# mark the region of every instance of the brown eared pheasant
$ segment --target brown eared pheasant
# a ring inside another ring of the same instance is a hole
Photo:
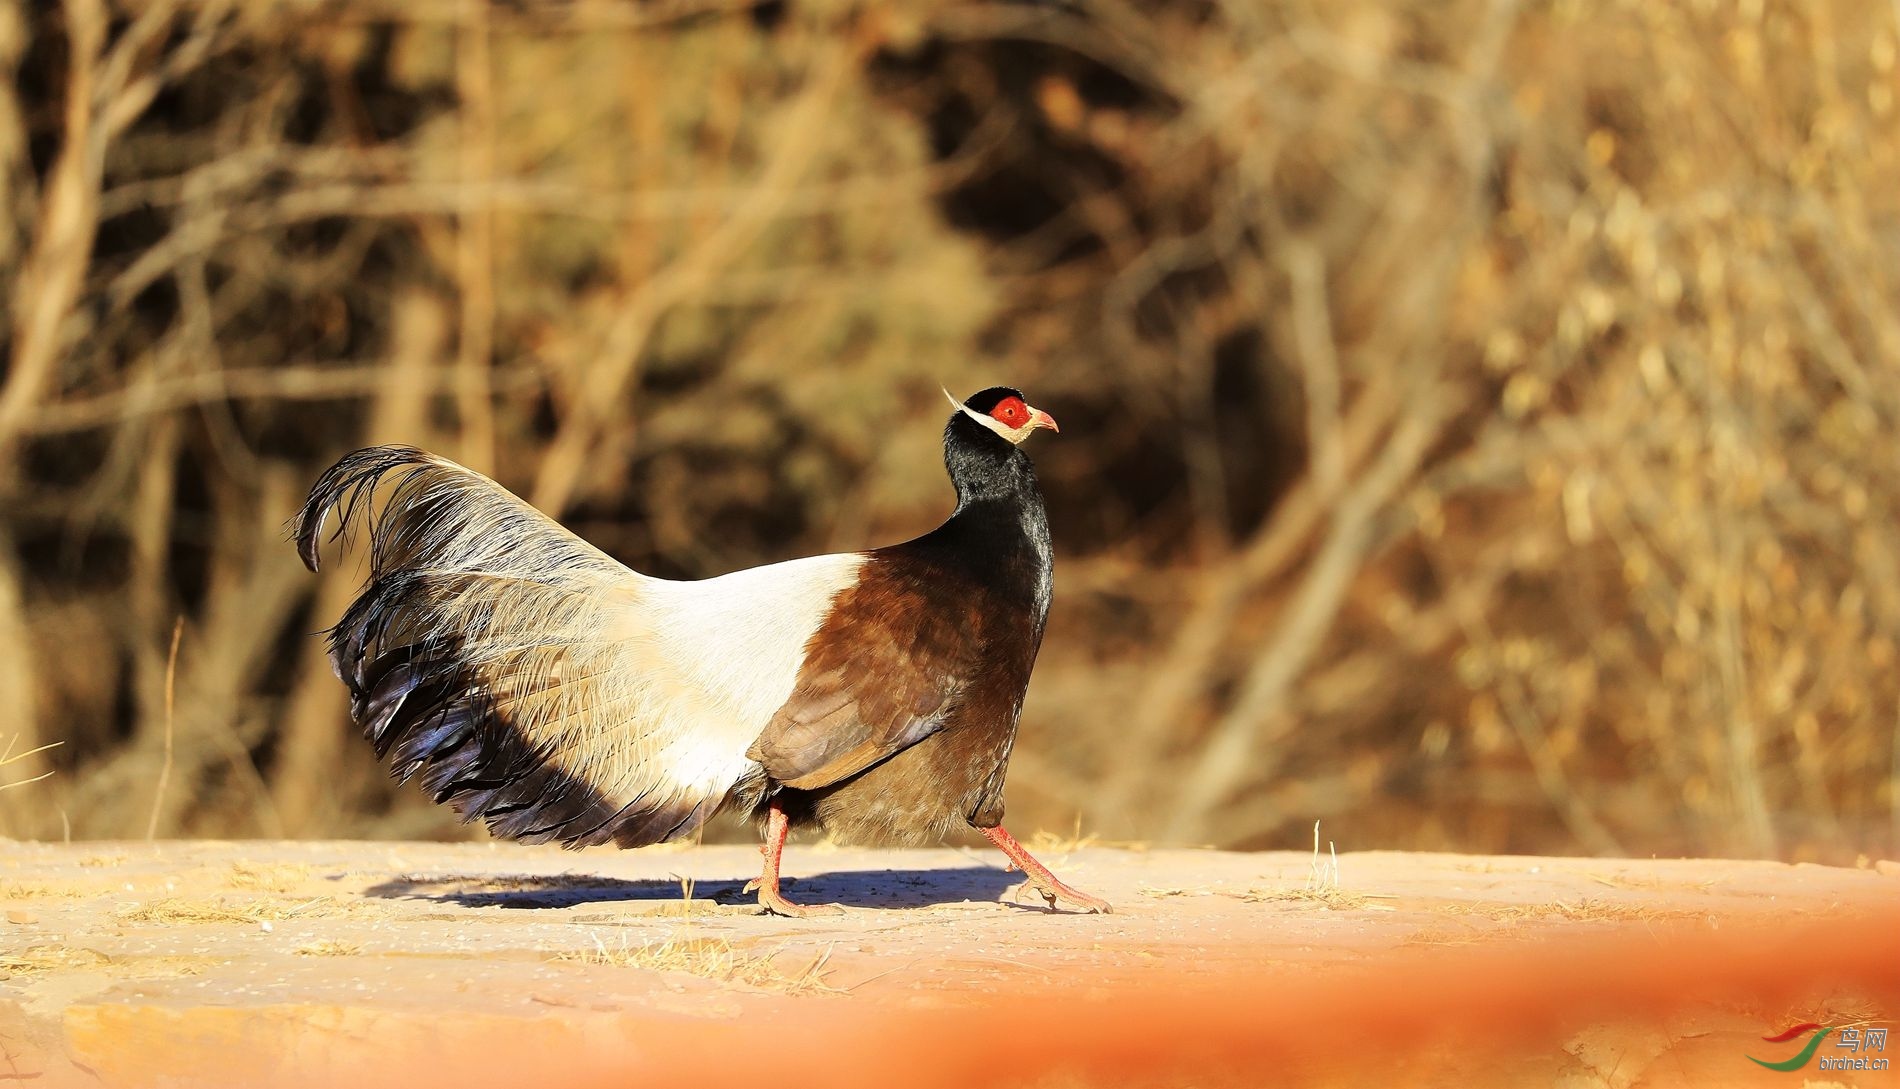
[[[969,824],[1001,849],[1048,903],[1106,912],[1110,905],[1061,882],[1001,826],[1005,773],[1052,596],[1052,550],[1042,497],[1022,442],[1055,420],[1000,386],[958,403],[944,431],[944,457],[958,503],[942,526],[908,542],[862,552],[795,559],[694,582],[657,579],[626,568],[481,474],[413,447],[383,446],[351,452],[319,478],[292,527],[305,565],[318,569],[319,537],[334,512],[336,537],[365,532],[370,579],[329,635],[331,663],[350,693],[353,718],[398,779],[416,778],[436,802],[510,840],[629,848],[692,837],[712,815],[729,806],[764,825],[759,904],[793,917],[838,909],[793,905],[780,894],[779,861],[788,830],[814,824],[840,840],[927,841]]]

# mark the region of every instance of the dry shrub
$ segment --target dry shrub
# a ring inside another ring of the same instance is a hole
[[[341,694],[309,634],[340,610],[346,577],[313,586],[281,539],[282,518],[327,459],[363,441],[416,441],[488,470],[638,568],[679,577],[897,538],[941,516],[936,390],[1012,380],[1064,421],[1064,436],[1037,449],[1062,555],[1057,608],[1012,774],[1017,820],[1123,839],[1293,846],[1317,817],[1345,844],[1601,852],[1687,851],[1841,858],[1894,850],[1900,589],[1896,170],[1895,13],[1890,5],[1400,3],[1014,6],[283,4],[249,0],[31,6],[0,2],[0,248],[9,331],[0,417],[0,705],[26,748],[68,742],[3,774],[70,773],[0,798],[11,834],[127,835],[145,823],[162,736],[166,640],[181,614],[176,765],[158,828],[183,834],[442,834],[444,815],[390,792],[343,722]]]
[[[176,711],[178,778],[158,816],[167,831],[288,833],[363,829],[350,820],[388,805],[380,774],[344,743],[343,703],[311,632],[339,611],[344,579],[318,597],[281,537],[289,506],[322,463],[358,443],[398,440],[433,446],[486,470],[648,570],[694,577],[872,532],[930,511],[931,436],[911,429],[905,457],[881,457],[879,447],[908,415],[937,416],[937,382],[976,382],[963,350],[991,307],[977,251],[928,212],[936,167],[913,123],[878,104],[856,76],[866,44],[827,20],[768,39],[747,15],[502,14],[467,22],[429,6],[319,10],[206,3],[145,6],[164,51],[144,57],[135,22],[104,35],[95,67],[130,66],[129,86],[96,89],[97,113],[139,119],[105,147],[104,171],[76,203],[97,209],[96,254],[63,321],[57,380],[28,393],[17,334],[7,393],[42,400],[30,416],[0,417],[9,523],[0,539],[0,587],[26,587],[23,609],[0,592],[0,660],[29,664],[43,732],[55,722],[76,751],[56,803],[80,816],[82,835],[124,834],[150,784],[162,739],[164,651],[148,637],[178,613],[187,616]],[[22,74],[39,77],[41,136],[62,138],[61,18],[38,19]],[[12,207],[22,233],[63,178],[49,166]],[[47,277],[22,276],[13,292],[16,315],[62,301]],[[58,820],[44,804],[15,811],[15,831],[44,835]],[[160,80],[162,101],[145,104],[132,88]],[[77,657],[43,652],[60,643],[93,648]]]
[[[1348,813],[1358,841],[1800,854],[1892,848],[1895,713],[1896,423],[1895,215],[1894,12],[1856,6],[1388,6],[1347,4],[1318,17],[1292,7],[1192,38],[1199,49],[1155,59],[1155,85],[1183,98],[1166,131],[1207,150],[1221,177],[1200,237],[1148,244],[1219,270],[1182,295],[1260,337],[1262,358],[1281,362],[1303,391],[1305,474],[1228,559],[1209,565],[1153,674],[1132,683],[1134,758],[1120,745],[1101,773],[1126,785],[1106,795],[1177,837],[1279,843],[1293,818]],[[1146,334],[1132,321],[1131,349],[1176,353],[1182,338]]]
[[[825,978],[832,949],[830,944],[813,954],[808,951],[795,953],[784,946],[762,953],[752,952],[720,936],[699,936],[688,925],[670,933],[662,942],[644,938],[636,948],[624,931],[614,945],[589,932],[592,949],[564,950],[551,955],[553,960],[600,967],[682,973],[720,983],[792,995],[815,995],[844,993]]]

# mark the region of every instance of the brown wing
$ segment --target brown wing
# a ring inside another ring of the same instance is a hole
[[[979,592],[939,569],[917,569],[873,553],[854,587],[840,593],[812,641],[791,695],[746,754],[780,784],[799,789],[818,789],[854,775],[940,730],[982,659]]]

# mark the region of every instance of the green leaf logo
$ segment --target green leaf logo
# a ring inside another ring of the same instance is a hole
[[[1817,1030],[1799,1052],[1790,1058],[1779,1062],[1769,1062],[1749,1056],[1750,1060],[1767,1069],[1786,1072],[1800,1069],[1810,1061],[1823,1040],[1833,1029],[1812,1022],[1797,1025],[1780,1033],[1762,1038],[1770,1042],[1781,1042],[1806,1032]]]

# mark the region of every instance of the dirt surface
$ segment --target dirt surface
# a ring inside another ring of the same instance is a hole
[[[1798,1075],[1763,1070],[1747,1058],[1788,1059],[1803,1043],[1762,1041],[1795,1023],[1880,1027],[1900,1010],[1900,866],[1847,869],[1751,862],[1586,860],[1367,853],[1317,861],[1309,856],[1039,845],[1064,879],[1115,903],[1109,917],[1050,912],[989,854],[954,850],[872,851],[796,847],[786,856],[793,899],[846,904],[843,915],[803,921],[760,916],[739,889],[757,869],[757,851],[736,846],[576,854],[504,845],[305,843],[0,844],[0,1079],[55,1086],[629,1084],[880,1086],[1250,1084],[1823,1085],[1900,1085],[1892,1070],[1821,1070],[1821,1060],[1853,1054],[1829,1039]],[[1900,1060],[1898,1041],[1856,1057]]]

